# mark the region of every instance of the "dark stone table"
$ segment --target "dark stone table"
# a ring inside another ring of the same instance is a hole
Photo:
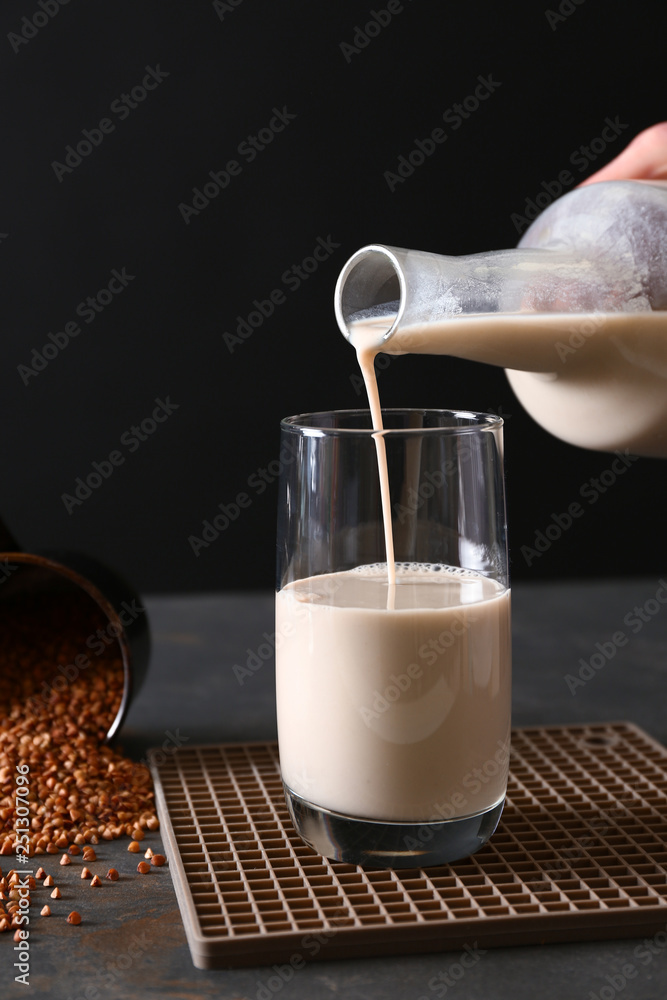
[[[133,1000],[137,998],[203,998],[309,1000],[336,996],[352,1000],[417,1000],[447,995],[462,1000],[564,1000],[610,1000],[620,993],[624,1000],[657,1000],[667,995],[667,948],[655,948],[648,963],[636,960],[637,939],[490,949],[454,984],[434,990],[428,983],[457,962],[458,952],[312,963],[299,971],[277,993],[266,986],[272,975],[270,966],[227,971],[200,971],[192,964],[167,866],[137,877],[136,864],[143,856],[128,853],[125,841],[99,845],[96,871],[115,866],[121,873],[121,881],[93,889],[80,880],[81,858],[62,870],[50,856],[44,862],[64,892],[57,912],[79,909],[85,917],[80,927],[71,927],[62,919],[35,917],[31,939],[30,990],[15,982],[13,943],[9,934],[0,937],[0,996],[50,997],[54,1000]],[[594,583],[536,584],[514,587],[514,726],[629,719],[667,745],[667,606],[655,597],[667,594],[658,578]],[[136,760],[163,744],[275,739],[274,664],[269,659],[241,684],[234,672],[273,630],[273,597],[267,593],[156,597],[146,601],[153,629],[154,653],[146,685],[132,705],[120,742]],[[602,646],[604,663],[594,670],[589,663]],[[149,834],[143,844],[158,849],[160,834]],[[614,645],[612,637],[621,630],[629,637],[625,645]],[[34,899],[43,905],[46,890],[38,890]],[[625,980],[623,968],[632,965],[634,974]]]

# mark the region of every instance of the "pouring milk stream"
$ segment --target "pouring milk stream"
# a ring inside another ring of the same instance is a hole
[[[442,354],[503,366],[518,399],[538,423],[558,437],[572,444],[599,450],[626,449],[635,454],[667,458],[667,182],[610,181],[575,189],[549,206],[526,231],[517,248],[454,258],[372,244],[351,256],[338,278],[334,309],[341,330],[355,348],[368,394],[377,444],[391,595],[393,553],[387,472],[381,431],[382,423],[373,363],[378,352]]]
[[[278,654],[277,679],[282,774],[291,796],[306,795],[317,807],[354,817],[394,822],[437,821],[498,814],[505,794],[510,711],[510,588],[474,570],[439,565],[394,563],[389,483],[373,358],[378,352],[444,354],[504,366],[513,389],[528,412],[548,431],[575,445],[601,450],[625,449],[644,456],[667,456],[667,183],[621,181],[597,183],[575,190],[552,204],[525,233],[518,248],[456,258],[376,245],[361,249],[346,263],[336,286],[335,307],[339,327],[356,349],[369,396],[380,476],[387,562],[293,581],[277,594],[277,627],[287,638]],[[408,695],[376,710],[378,692],[389,692],[415,656],[426,673],[408,687]],[[497,761],[500,746],[506,756],[495,767],[493,779],[473,787],[466,779]],[[310,775],[307,790],[299,777]]]

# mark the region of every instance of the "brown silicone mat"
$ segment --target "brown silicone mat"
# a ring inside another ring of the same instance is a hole
[[[508,799],[499,828],[486,846],[475,855],[448,866],[409,870],[370,870],[327,861],[305,846],[294,832],[284,802],[275,743],[213,745],[181,748],[153,770],[163,835],[193,961],[200,969],[381,954],[459,949],[476,941],[478,947],[542,942],[644,936],[667,926],[667,750],[631,723],[608,724],[520,729],[513,732]]]

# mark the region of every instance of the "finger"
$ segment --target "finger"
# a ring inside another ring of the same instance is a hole
[[[580,186],[599,181],[627,179],[658,179],[667,180],[667,121],[655,125],[642,132],[612,161],[583,182]]]

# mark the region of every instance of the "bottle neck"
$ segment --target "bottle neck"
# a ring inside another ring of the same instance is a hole
[[[446,332],[453,322],[465,320],[468,333],[482,322],[506,318],[564,315],[564,321],[572,322],[578,315],[650,311],[651,305],[635,270],[625,262],[563,249],[522,248],[455,257],[376,245],[364,248],[352,257],[339,276],[335,296],[336,314],[341,330],[349,340],[362,328],[367,344],[371,339],[380,350],[390,353],[440,353],[468,357],[464,344],[454,349],[453,337]],[[499,352],[499,344],[491,344],[495,322],[488,332],[488,357],[479,357],[479,344],[475,349],[474,358],[507,367],[515,366]],[[485,341],[479,329],[477,339]]]

